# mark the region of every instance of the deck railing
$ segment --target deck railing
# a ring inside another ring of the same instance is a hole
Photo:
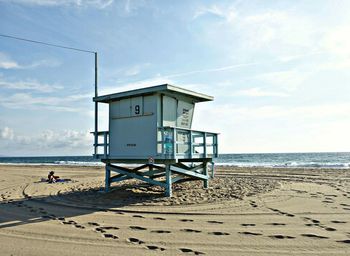
[[[199,131],[174,127],[158,127],[157,156],[156,158],[163,159],[184,159],[207,158],[216,158],[218,155],[218,134],[209,132]],[[92,132],[93,135],[98,137],[97,140],[97,144],[94,144],[94,158],[99,159],[103,158],[105,159],[109,158],[109,131],[101,131],[96,134]],[[99,153],[99,148],[103,147],[103,153]],[[100,139],[102,136],[102,143]]]
[[[173,127],[158,127],[158,154],[160,154],[165,158],[169,159],[186,158],[190,159],[195,158],[214,158],[218,156],[218,134],[209,132],[199,131],[181,128]]]
[[[94,133],[96,132],[90,132],[95,136],[97,136],[97,144],[94,144],[94,153],[93,157],[97,159],[105,158],[106,159],[108,157],[109,153],[109,132],[107,131],[101,131],[96,134]],[[99,147],[103,147],[103,154],[99,154]],[[99,138],[101,137],[103,138],[103,142],[100,143],[100,142]]]

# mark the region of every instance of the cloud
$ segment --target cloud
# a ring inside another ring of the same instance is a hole
[[[155,77],[155,78],[137,81],[124,84],[121,86],[115,86],[115,85],[102,88],[100,91],[100,95],[104,95],[109,94],[126,91],[137,89],[154,86],[156,85],[167,84],[173,84],[174,82],[173,80],[169,79],[166,77]]]
[[[247,121],[261,120],[272,119],[281,121],[286,119],[295,120],[297,119],[305,121],[316,120],[326,121],[329,119],[334,119],[345,120],[350,118],[350,103],[320,104],[316,105],[294,106],[267,105],[256,107],[257,106],[249,107],[241,107],[231,103],[230,104],[226,104],[212,108],[205,109],[203,112],[205,112],[207,117],[210,115],[215,116],[220,116],[220,119],[224,120]],[[221,110],[225,108],[225,112]]]
[[[38,154],[42,155],[49,154],[62,154],[62,152],[69,153],[75,153],[88,152],[92,151],[93,137],[89,131],[63,130],[57,131],[49,130],[45,130],[40,132],[35,135],[24,135],[16,134],[14,130],[8,127],[3,127],[5,128],[0,128],[0,139],[3,139],[2,143],[6,146],[6,151],[0,151],[0,154],[10,154],[17,154],[23,152],[33,152],[30,154]],[[0,150],[4,150],[5,148],[3,146]]]
[[[14,132],[11,128],[7,127],[5,127],[1,129],[0,127],[0,138],[7,140],[13,140],[14,138]]]
[[[20,67],[20,66],[16,61],[12,60],[9,56],[2,52],[0,52],[0,68],[5,69],[15,69]]]
[[[63,6],[84,7],[93,7],[101,9],[103,9],[113,4],[114,0],[0,0],[0,1],[9,2],[20,4],[30,5],[45,6],[53,6],[51,7],[59,6]]]
[[[195,12],[192,19],[194,20],[203,16],[212,15],[220,17],[225,19],[230,20],[235,17],[234,13],[225,11],[216,5],[211,5],[213,6],[205,7],[203,6],[201,7],[197,10]]]
[[[289,92],[295,91],[307,78],[310,74],[311,71],[301,71],[294,69],[296,70],[279,71],[273,72],[269,72],[257,75],[255,78],[268,84],[279,88]]]
[[[35,80],[19,81],[14,82],[12,81],[8,81],[0,77],[0,88],[5,88],[15,90],[26,90],[42,92],[48,93],[63,89],[63,86],[58,85],[41,83]]]
[[[42,60],[36,61],[28,65],[22,65],[20,64],[5,53],[4,52],[0,52],[0,69],[31,69],[39,67],[56,67],[61,65],[61,63],[56,60],[52,60],[48,59],[46,60]]]
[[[220,153],[245,152],[280,152],[331,151],[344,151],[348,150],[350,139],[348,132],[350,128],[350,104],[346,102],[309,105],[300,106],[268,105],[244,107],[234,103],[220,104],[216,102],[196,105],[196,111],[194,120],[193,129],[203,130],[208,131],[219,132]]]
[[[139,8],[144,6],[147,5],[149,6],[151,3],[150,1],[138,0],[126,0],[125,3],[123,10],[124,10],[124,14],[130,15],[136,12]]]
[[[6,108],[15,109],[45,109],[54,111],[69,112],[76,112],[84,114],[89,114],[88,109],[81,107],[81,103],[87,99],[93,97],[89,94],[75,95],[64,96],[58,97],[36,97],[29,93],[18,93],[8,96],[0,95],[0,105]]]
[[[244,90],[240,90],[236,92],[233,93],[233,95],[241,96],[256,97],[286,97],[290,96],[286,93],[282,92],[271,91],[263,90],[262,88],[254,87],[256,88],[252,88]]]
[[[29,139],[31,142],[36,141],[35,143],[40,148],[56,148],[54,149],[67,148],[92,147],[92,135],[87,131],[64,130],[57,132],[50,130],[46,130],[39,135],[35,137],[30,137]]]
[[[206,73],[217,72],[230,70],[238,68],[250,66],[258,65],[261,63],[255,62],[251,62],[247,63],[240,63],[214,68],[198,70],[196,70],[185,72],[178,73],[166,75],[164,77],[168,78],[172,78],[185,76],[194,75],[192,74]]]
[[[138,75],[141,71],[141,70],[146,68],[151,65],[150,64],[150,63],[143,63],[145,64],[141,64],[135,65],[124,70],[124,75],[129,76],[133,76]]]
[[[322,41],[322,47],[326,50],[333,55],[342,56],[346,55],[345,56],[346,58],[350,58],[350,25],[346,24],[347,25],[341,25],[334,27],[330,30],[327,30],[324,37]]]

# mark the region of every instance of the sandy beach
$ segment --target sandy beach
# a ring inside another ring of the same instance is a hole
[[[331,169],[299,169],[243,168],[223,167],[217,168],[215,179],[211,181],[209,190],[204,190],[199,182],[184,183],[175,187],[173,198],[164,198],[161,189],[136,182],[126,182],[115,185],[113,190],[107,194],[102,192],[104,177],[103,167],[96,167],[0,165],[0,255],[190,255],[350,255],[350,171]],[[41,181],[51,169],[59,176],[72,181],[50,184]]]

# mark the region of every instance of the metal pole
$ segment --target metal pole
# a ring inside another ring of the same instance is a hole
[[[98,152],[97,153],[98,135],[98,102],[95,101],[95,126],[94,124],[95,131],[94,136],[95,134],[94,141],[94,155],[96,156]],[[97,52],[94,53],[95,57],[95,99],[98,95],[97,86],[98,79],[97,72]]]

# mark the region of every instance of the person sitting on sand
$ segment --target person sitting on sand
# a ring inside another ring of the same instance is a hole
[[[59,176],[55,176],[54,173],[54,171],[50,171],[48,175],[48,181],[49,183],[53,183],[57,181],[59,178]]]

